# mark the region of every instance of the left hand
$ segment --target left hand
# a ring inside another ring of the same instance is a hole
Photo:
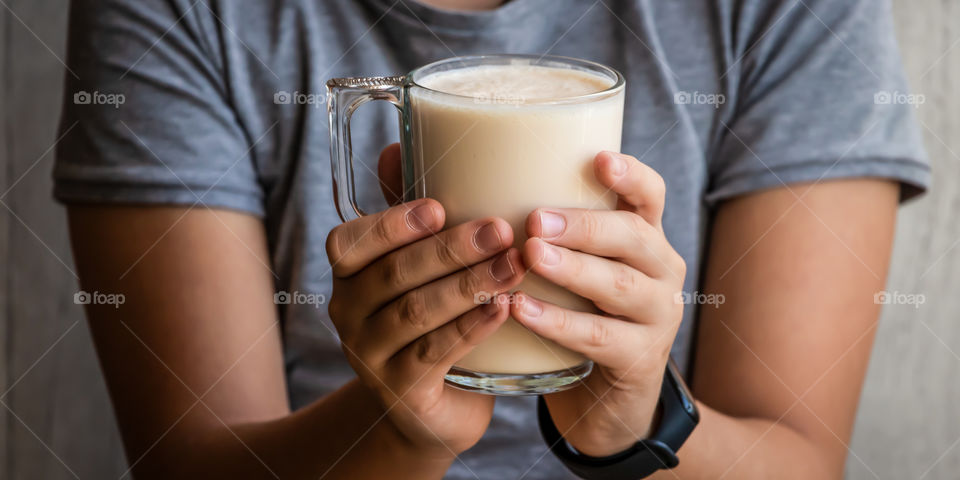
[[[629,156],[611,152],[602,152],[595,157],[594,172],[600,183],[618,195],[617,210],[608,211],[577,209],[537,209],[527,217],[526,232],[529,237],[522,250],[523,260],[531,271],[562,287],[593,301],[602,312],[597,314],[568,310],[518,292],[511,308],[511,316],[535,333],[586,356],[595,362],[594,372],[575,388],[546,396],[550,413],[559,431],[579,451],[590,456],[601,457],[623,451],[647,436],[654,422],[663,377],[671,346],[682,316],[683,304],[675,300],[682,289],[686,266],[683,259],[668,243],[661,222],[665,198],[665,182],[654,170]]]

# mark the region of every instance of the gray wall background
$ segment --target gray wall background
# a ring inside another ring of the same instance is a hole
[[[119,438],[82,314],[71,298],[77,287],[66,234],[64,210],[50,201],[50,175],[62,84],[67,0],[0,0],[0,198],[0,402],[0,479],[117,479],[126,472]],[[906,305],[886,307],[882,318],[850,452],[847,476],[852,479],[956,479],[960,473],[960,346],[960,295],[954,291],[960,283],[960,155],[960,99],[953,90],[960,82],[960,2],[945,0],[895,0],[898,34],[912,89],[926,97],[918,111],[936,174],[931,193],[902,209],[888,291],[924,294],[926,302],[918,308]]]

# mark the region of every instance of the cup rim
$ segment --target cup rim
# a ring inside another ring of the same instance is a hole
[[[604,73],[616,80],[612,85],[602,90],[585,94],[567,97],[560,97],[526,100],[520,105],[540,105],[584,103],[594,100],[608,97],[624,89],[626,81],[623,75],[616,69],[597,62],[571,57],[555,55],[509,54],[483,54],[452,57],[433,62],[416,68],[406,75],[406,83],[440,95],[463,99],[476,100],[475,96],[457,94],[429,88],[417,82],[416,76],[424,71],[445,64],[461,62],[480,62],[490,59],[523,59],[538,62],[544,61],[570,65],[576,67],[583,67],[592,71]],[[558,68],[547,65],[543,65],[547,68]]]

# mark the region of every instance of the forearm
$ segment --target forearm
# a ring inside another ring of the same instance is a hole
[[[680,465],[673,470],[660,472],[651,478],[661,480],[680,478],[686,480],[728,478],[745,480],[777,478],[782,479],[842,479],[842,466],[832,465],[812,441],[786,424],[775,420],[755,418],[738,418],[726,415],[698,401],[701,419],[699,425],[679,451]]]
[[[361,222],[335,231],[353,233],[333,245],[348,245],[351,256],[331,260],[336,278],[329,308],[335,326],[355,329],[345,349],[366,353],[358,362],[379,367],[366,377],[412,399],[387,413],[380,395],[355,381],[305,408],[291,414],[286,393],[283,350],[277,308],[271,293],[277,289],[265,260],[270,257],[261,220],[239,213],[202,209],[88,206],[70,208],[71,234],[83,289],[124,295],[125,301],[115,306],[91,302],[86,306],[90,327],[133,473],[138,479],[197,478],[352,478],[429,479],[443,477],[455,455],[476,442],[486,428],[493,410],[493,398],[453,392],[443,388],[445,368],[507,320],[506,304],[495,304],[495,316],[475,306],[473,291],[462,291],[455,301],[421,309],[432,313],[428,330],[420,330],[426,320],[408,321],[395,302],[391,304],[397,323],[373,317],[391,297],[416,288],[430,288],[421,299],[450,298],[436,292],[453,292],[471,272],[462,268],[462,258],[489,272],[496,250],[480,252],[471,240],[484,223],[477,221],[433,235],[444,223],[438,202],[423,200],[430,210],[430,231],[410,227],[407,204],[366,218],[365,222],[388,222],[391,243],[383,244],[370,237],[366,248],[349,239],[363,237],[372,228]],[[396,264],[425,266],[404,285],[379,285],[386,267],[368,265],[402,246],[410,259]],[[519,274],[505,284],[490,274],[479,290],[508,289],[520,282]],[[440,250],[434,244],[462,246],[448,260],[423,261]],[[432,351],[446,352],[442,361],[419,357],[423,349],[408,343],[430,341]],[[511,244],[509,225],[501,219],[495,226],[503,247]],[[371,272],[367,282],[347,282],[358,270]],[[379,292],[383,298],[351,297],[343,292]],[[509,259],[511,272],[520,272],[516,250]],[[364,310],[344,313],[344,305]]]
[[[851,179],[774,189],[729,200],[718,209],[713,226],[702,290],[724,299],[712,308],[700,307],[691,386],[695,396],[707,405],[701,405],[702,421],[680,452],[682,478],[765,478],[841,478],[879,313],[874,294],[884,288],[892,242],[899,194],[897,184],[869,179]],[[805,209],[791,209],[798,203],[794,188],[802,192]]]
[[[203,478],[324,479],[361,478],[422,479],[441,478],[451,463],[453,455],[430,455],[414,450],[385,417],[383,406],[355,379],[337,391],[298,411],[276,420],[227,426],[218,421],[206,423],[210,427],[201,433],[180,431],[167,448],[158,448],[153,455],[148,455],[136,471],[138,478]],[[201,405],[195,409],[208,413]]]

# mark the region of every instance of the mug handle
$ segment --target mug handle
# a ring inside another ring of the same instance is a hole
[[[401,98],[406,76],[382,76],[372,77],[333,78],[327,82],[327,102],[334,200],[339,216],[345,222],[367,215],[357,204],[356,196],[354,168],[350,124],[351,116],[357,108],[371,100],[384,100],[390,102],[402,112],[403,108]]]

